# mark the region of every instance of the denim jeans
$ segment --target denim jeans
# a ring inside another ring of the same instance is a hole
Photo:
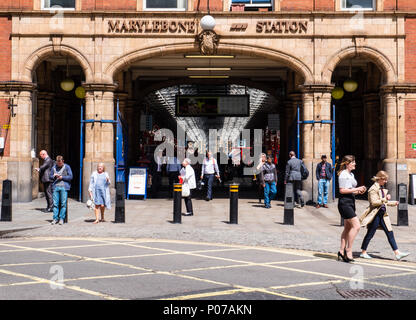
[[[384,214],[384,210],[379,210],[377,214],[374,219],[368,227],[368,229],[363,241],[361,248],[363,250],[367,250],[370,241],[373,237],[376,232],[377,228],[381,225],[388,239],[389,243],[393,250],[394,251],[398,249],[394,236],[393,231],[388,231],[388,230],[383,218]]]
[[[214,180],[214,174],[204,174],[204,176],[207,186],[207,198],[212,199],[212,188]]]
[[[270,200],[274,199],[277,193],[276,184],[273,182],[265,182],[264,193],[264,202],[266,206],[270,205]]]
[[[318,198],[317,200],[319,205],[326,204],[327,204],[328,200],[328,192],[330,184],[330,181],[326,179],[320,179],[318,183]]]
[[[53,192],[53,219],[57,221],[61,220],[59,219],[65,220],[66,214],[67,196],[67,192],[64,187],[62,187],[58,186],[57,188],[56,186]]]

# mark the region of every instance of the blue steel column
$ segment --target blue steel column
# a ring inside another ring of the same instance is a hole
[[[83,104],[81,101],[81,110],[80,132],[80,165],[79,184],[79,202],[82,202],[82,186],[83,172],[83,168],[84,148],[84,141],[83,130],[84,126],[83,115]]]
[[[336,170],[335,172],[336,150],[335,131],[336,120],[335,113],[335,104],[333,104],[333,110],[332,129],[332,161],[333,171],[332,184],[332,188],[333,200],[335,200],[335,190],[336,192],[335,178]]]

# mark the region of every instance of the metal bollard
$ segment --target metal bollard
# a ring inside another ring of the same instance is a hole
[[[409,225],[408,220],[408,213],[407,192],[407,185],[401,182],[398,186],[398,195],[399,203],[397,209],[398,214],[397,217],[397,225],[400,226],[407,226]]]
[[[230,224],[238,224],[238,201],[239,185],[237,184],[233,184],[231,185],[230,186]]]
[[[116,198],[115,219],[115,223],[125,223],[125,195],[124,197],[125,183],[123,182],[116,182]]]
[[[176,183],[175,183],[173,187],[173,201],[174,199],[173,206],[173,223],[181,223],[182,209],[182,184]]]
[[[1,218],[0,222],[1,221],[12,221],[12,181],[10,180],[4,180],[3,182],[2,197]]]
[[[287,182],[285,186],[285,191],[284,212],[284,224],[293,225],[294,225],[294,193],[293,184],[289,182]]]

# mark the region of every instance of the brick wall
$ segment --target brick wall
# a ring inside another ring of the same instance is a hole
[[[281,11],[301,11],[306,10],[310,11],[313,10],[313,0],[281,0],[280,7],[281,5]]]
[[[337,0],[316,0],[315,3],[315,10],[320,11],[335,11],[335,1]]]
[[[0,9],[24,9],[33,10],[33,1],[35,0],[0,0]]]
[[[0,77],[0,81],[7,81],[11,79],[11,41],[9,38],[12,28],[11,20],[6,17],[0,17]],[[9,130],[3,129],[3,125],[8,124],[9,115],[10,111],[7,107],[8,103],[4,100],[0,100],[0,136],[5,138]],[[10,135],[6,141],[6,146],[4,156],[9,156],[9,145]]]
[[[416,10],[416,1],[414,0],[398,0],[398,6],[399,10],[404,11],[413,10],[411,11]]]
[[[416,82],[416,19],[412,18],[407,18],[405,24],[406,37],[405,42],[405,78],[407,82]]]
[[[405,126],[406,146],[406,158],[416,158],[416,150],[411,149],[412,143],[416,143],[416,126],[414,125],[416,122],[416,101],[406,101],[405,104],[405,116],[406,122]]]
[[[112,1],[106,0],[80,0],[82,1],[81,6],[81,10],[133,10],[137,10],[137,0],[119,0],[115,1],[111,0]]]
[[[10,20],[6,17],[0,17],[0,49],[1,47],[0,54],[0,81],[10,80],[11,74],[11,41],[9,38],[11,31],[12,25]]]
[[[4,153],[0,155],[0,160],[2,156],[6,157],[10,155],[10,130],[8,130],[6,126],[9,122],[10,115],[10,111],[8,108],[8,101],[3,99],[0,99],[0,137],[3,137],[5,140],[5,146]]]
[[[210,0],[209,3],[210,7],[210,11],[223,11],[223,1],[221,0]],[[207,11],[207,0],[194,0],[194,10],[197,10],[199,7],[199,10],[206,11]]]

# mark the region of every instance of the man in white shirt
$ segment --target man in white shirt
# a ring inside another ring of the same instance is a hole
[[[214,174],[217,179],[221,178],[220,177],[220,176],[218,164],[216,159],[212,156],[212,152],[207,152],[207,156],[203,161],[201,172],[201,181],[205,176],[205,180],[207,183],[207,192],[206,201],[212,200],[212,186],[214,179]]]

